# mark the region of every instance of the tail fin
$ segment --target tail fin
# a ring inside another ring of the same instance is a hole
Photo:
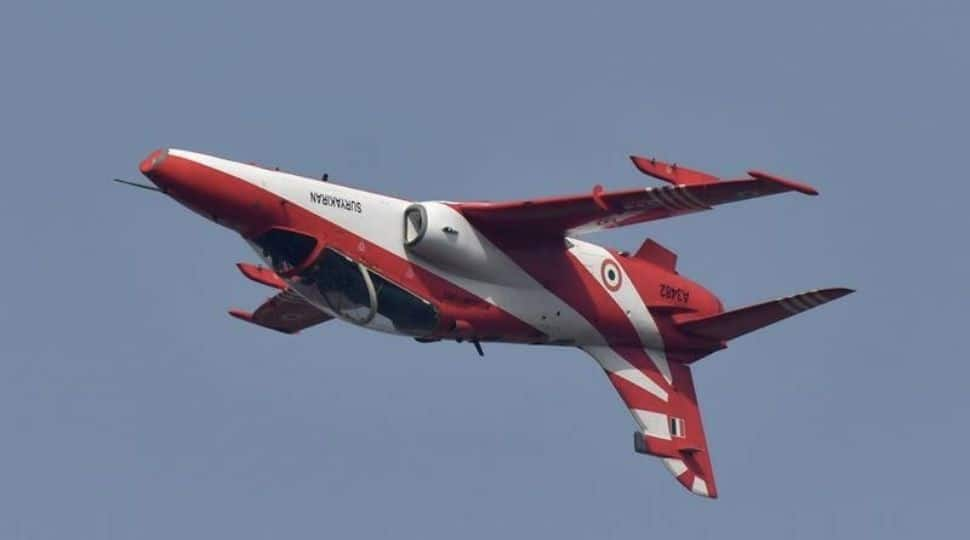
[[[811,291],[733,310],[710,316],[680,319],[676,322],[679,329],[684,333],[714,340],[727,341],[847,295],[855,291],[845,288],[830,288]]]

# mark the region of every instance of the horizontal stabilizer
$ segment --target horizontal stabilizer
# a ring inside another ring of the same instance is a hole
[[[854,292],[851,288],[827,288],[803,293],[733,310],[710,316],[695,318],[686,318],[677,321],[678,328],[685,333],[714,340],[727,341],[761,328]]]

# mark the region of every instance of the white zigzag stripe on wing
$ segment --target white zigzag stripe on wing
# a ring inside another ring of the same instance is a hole
[[[604,370],[614,374],[645,390],[663,401],[668,401],[669,397],[668,392],[621,356],[608,345],[601,346],[582,346],[581,348],[596,360]]]
[[[668,384],[673,383],[663,341],[656,323],[633,284],[621,265],[617,264],[623,277],[621,289],[611,292],[602,282],[598,270],[604,260],[614,260],[607,250],[599,246],[574,239],[569,239],[573,246],[569,252],[582,262],[584,267],[604,289],[624,312],[635,329],[646,354],[657,368]]]

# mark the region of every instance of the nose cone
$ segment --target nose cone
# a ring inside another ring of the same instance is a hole
[[[197,190],[200,178],[198,172],[193,165],[180,157],[177,151],[173,151],[167,148],[161,148],[152,152],[139,163],[139,170],[143,175],[167,194],[181,201],[180,196]]]
[[[150,154],[138,165],[138,169],[144,174],[148,174],[163,162],[168,156],[168,148],[160,148]]]
[[[167,157],[168,155],[168,149],[158,149],[149,154],[139,165],[139,169],[142,174],[151,179],[151,173],[159,168]]]
[[[140,172],[169,196],[191,210],[222,225],[229,227],[245,235],[265,228],[267,223],[278,222],[281,218],[282,206],[269,193],[259,189],[241,175],[244,170],[234,175],[212,166],[213,162],[224,164],[225,168],[239,168],[240,164],[186,151],[167,149],[159,149],[149,154],[139,165]]]

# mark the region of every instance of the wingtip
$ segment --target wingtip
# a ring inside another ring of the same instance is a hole
[[[808,195],[813,196],[819,195],[818,190],[811,186],[806,184],[787,179],[761,171],[753,170],[748,171],[749,176],[757,179],[775,183],[782,185],[794,191]]]
[[[272,326],[256,320],[253,313],[239,309],[233,309],[228,310],[229,315],[237,319],[262,327],[289,335],[294,335],[300,332],[298,329],[294,330]]]
[[[677,479],[689,492],[700,497],[712,499],[718,499],[717,491],[713,483],[699,476],[694,476],[686,474]]]
[[[709,456],[698,453],[683,454],[678,458],[663,458],[662,461],[665,467],[684,488],[695,495],[707,498],[714,499],[719,497]]]
[[[834,287],[832,288],[824,289],[820,292],[824,292],[833,299],[833,300],[856,292],[856,290],[851,288],[843,287]]]
[[[249,322],[253,322],[253,313],[239,309],[234,308],[229,310],[228,309],[228,314],[233,317],[242,320]]]
[[[246,278],[257,283],[281,290],[286,290],[289,286],[282,278],[272,270],[262,266],[240,262],[235,265]]]
[[[676,480],[691,493],[697,496],[710,499],[718,499],[718,492],[711,475],[706,475],[700,470],[688,466],[687,470],[678,476],[676,476]]]
[[[647,175],[654,176],[658,170],[653,166],[657,163],[655,159],[634,155],[630,155],[629,158],[637,170]]]

